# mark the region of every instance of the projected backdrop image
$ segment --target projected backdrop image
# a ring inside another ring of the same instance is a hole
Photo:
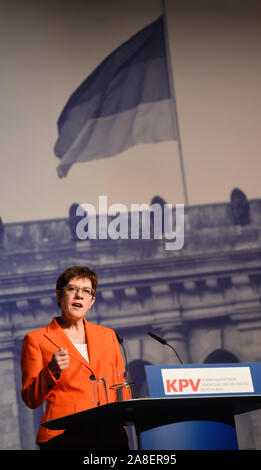
[[[0,400],[1,428],[0,449],[37,449],[36,436],[45,405],[31,411],[22,401],[20,358],[23,338],[29,332],[48,325],[59,312],[55,292],[56,278],[69,266],[84,265],[97,272],[99,280],[95,302],[86,316],[88,321],[114,329],[124,340],[132,379],[135,383],[138,398],[148,396],[144,365],[178,364],[178,359],[172,350],[150,337],[147,332],[154,332],[175,348],[184,364],[260,362],[260,232],[261,222],[259,132],[261,108],[258,77],[260,73],[261,12],[259,3],[227,0],[209,2],[177,1],[116,1],[36,2],[30,1],[9,3],[1,0],[1,42],[2,81],[1,148],[3,166],[1,174],[0,273],[0,349],[1,359],[0,378],[3,391]],[[236,417],[239,449],[259,449],[261,420],[259,410]],[[131,446],[135,447],[135,437],[130,436]]]

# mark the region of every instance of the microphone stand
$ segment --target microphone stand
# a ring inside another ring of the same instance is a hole
[[[183,364],[180,357],[175,349],[164,339],[160,337],[154,333],[150,332],[148,332],[148,336],[149,335],[153,338],[161,343],[161,344],[166,345],[172,349],[179,361],[182,366]]]
[[[123,352],[124,354],[124,358],[125,360],[126,370],[127,381],[130,385],[131,383],[131,378],[130,373],[129,366],[127,358],[126,351],[124,346],[124,342],[123,339],[119,333],[116,333],[117,338],[119,343],[122,347]]]

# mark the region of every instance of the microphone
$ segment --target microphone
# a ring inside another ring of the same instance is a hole
[[[119,333],[116,333],[116,336],[119,343],[122,347],[124,355],[125,361],[126,370],[127,378],[128,383],[131,383],[131,378],[129,368],[126,352],[124,345],[124,343],[123,339]]]
[[[161,343],[161,344],[169,346],[173,351],[177,357],[181,365],[182,364],[183,364],[176,350],[169,344],[168,344],[166,340],[151,332],[148,332],[148,336],[149,335],[153,338]]]

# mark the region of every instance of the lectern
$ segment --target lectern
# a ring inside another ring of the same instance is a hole
[[[251,410],[250,402],[251,398],[256,405],[256,409],[261,408],[261,363],[239,364],[207,364],[164,366],[145,366],[150,397],[175,397],[179,401],[181,397],[190,398],[182,415],[170,424],[152,428],[140,433],[140,442],[141,448],[152,449],[208,450],[234,450],[238,448],[234,416]]]
[[[139,448],[144,450],[181,449],[202,450],[213,449],[237,449],[237,442],[235,430],[234,415],[255,410],[261,408],[261,364],[207,364],[209,365],[155,366],[145,366],[150,397],[106,404],[102,406],[59,418],[42,424],[50,429],[63,429],[67,432],[73,432],[74,429],[83,430],[88,427],[94,422],[100,422],[127,425],[135,425],[138,434]]]

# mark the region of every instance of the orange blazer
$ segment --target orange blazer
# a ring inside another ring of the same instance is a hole
[[[54,318],[48,326],[36,330],[26,335],[23,342],[21,357],[22,383],[22,398],[26,405],[33,409],[42,405],[46,399],[47,403],[41,422],[43,422],[85,410],[93,407],[92,386],[91,375],[105,378],[109,402],[115,401],[115,393],[108,388],[114,383],[114,372],[124,374],[124,364],[120,348],[114,330],[103,326],[90,323],[84,320],[90,362],[87,362],[74,346],[58,323]],[[47,366],[54,353],[61,348],[66,348],[68,352],[70,361],[68,368],[62,371],[58,380],[53,375]],[[56,431],[40,426],[35,442],[44,442],[65,431]]]

